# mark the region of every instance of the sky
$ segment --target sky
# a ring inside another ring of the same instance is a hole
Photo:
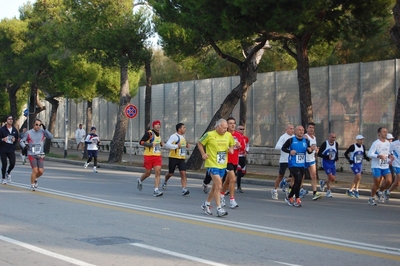
[[[6,18],[10,18],[8,19],[15,18],[13,17],[19,18],[19,13],[18,9],[25,3],[29,2],[33,3],[36,1],[34,0],[0,0],[0,20]]]

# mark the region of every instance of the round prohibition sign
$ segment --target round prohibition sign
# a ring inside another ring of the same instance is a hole
[[[138,112],[138,110],[136,106],[132,104],[129,104],[125,109],[125,115],[129,118],[135,118],[137,116]]]

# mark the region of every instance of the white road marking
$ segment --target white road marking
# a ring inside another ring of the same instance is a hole
[[[49,251],[29,244],[0,235],[0,240],[17,245],[22,247],[45,255],[51,257],[70,263],[80,266],[96,266],[96,265],[88,263],[69,257]]]
[[[142,248],[147,249],[165,254],[193,261],[198,262],[209,265],[218,266],[228,266],[228,265],[215,262],[199,258],[183,254],[167,250],[150,246],[148,245],[137,243],[130,243],[130,245],[131,245]]]
[[[314,235],[300,232],[268,227],[251,224],[236,222],[225,219],[217,219],[203,216],[187,214],[154,208],[107,200],[60,191],[41,187],[38,191],[42,192],[74,199],[107,205],[119,207],[156,214],[194,221],[205,222],[212,224],[224,226],[224,227],[229,226],[233,228],[282,236],[316,242],[343,247],[352,248],[399,256],[400,254],[400,249],[398,248],[377,245],[330,237],[319,235]],[[29,185],[13,182],[11,185],[27,189],[29,189]]]

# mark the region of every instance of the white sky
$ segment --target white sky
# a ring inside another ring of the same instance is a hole
[[[19,13],[18,9],[25,3],[29,2],[33,3],[36,1],[34,0],[0,0],[0,20],[6,18],[12,19],[13,18],[19,18]]]

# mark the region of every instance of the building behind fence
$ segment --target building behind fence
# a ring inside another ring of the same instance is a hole
[[[399,59],[392,60],[321,67],[310,69],[312,100],[318,145],[327,138],[329,132],[335,132],[340,147],[344,149],[354,142],[356,134],[362,134],[366,138],[365,143],[367,149],[377,137],[376,132],[378,127],[385,126],[391,133],[397,89],[399,85]],[[186,137],[190,143],[196,143],[229,92],[239,84],[239,76],[227,77],[153,85],[152,90],[151,117],[162,121],[161,133],[164,140],[175,132],[175,126],[179,121],[187,126]],[[301,122],[297,71],[283,71],[258,74],[257,79],[248,93],[248,108],[246,130],[251,146],[274,146],[279,137],[283,133],[287,122],[297,125]],[[97,127],[97,131],[102,140],[112,140],[114,132],[118,106],[99,98],[95,98],[92,105],[93,115],[93,125]],[[145,87],[141,87],[138,93],[131,101],[139,110],[138,116],[130,120],[126,140],[138,141],[145,132],[144,114],[145,98]],[[87,102],[68,101],[68,138],[72,138],[79,123],[85,124]],[[61,101],[57,116],[56,128],[54,134],[55,138],[64,138],[65,110],[65,101]],[[39,116],[43,121],[48,121],[50,106],[46,101],[46,113],[42,112]],[[239,105],[237,105],[232,114],[235,118],[239,119]]]

